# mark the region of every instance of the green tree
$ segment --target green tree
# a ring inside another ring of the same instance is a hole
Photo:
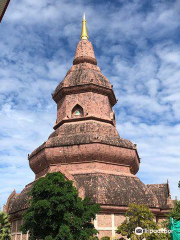
[[[180,221],[180,201],[176,200],[175,202],[174,200],[174,205],[171,211],[167,214],[166,215],[167,219],[162,222],[162,227],[168,229],[170,229],[170,218],[172,218],[178,221]],[[167,234],[168,239],[172,239],[171,238],[170,234]],[[179,181],[178,186],[180,189],[180,183]]]
[[[180,201],[175,201],[174,204],[174,206],[172,210],[168,215],[168,217],[172,217],[174,219],[178,221],[179,219],[180,221]]]
[[[8,215],[5,212],[1,211],[0,212],[0,240],[10,240],[11,238],[11,224],[10,224]]]
[[[59,173],[48,173],[45,177],[41,178],[34,183],[31,191],[30,192],[30,206],[23,216],[23,224],[21,230],[25,233],[29,230],[30,238],[32,240],[38,239],[51,240],[89,240],[90,236],[97,234],[97,231],[92,223],[92,221],[100,210],[100,206],[97,204],[90,204],[90,199],[86,197],[83,201],[78,195],[78,192],[71,181],[65,179],[64,175],[58,172]]]
[[[153,219],[154,219],[154,214],[150,211],[148,207],[144,205],[140,205],[130,204],[129,208],[126,213],[125,215],[126,219],[125,220],[117,229],[117,233],[123,235],[121,236],[126,236],[126,237],[131,239],[132,240],[141,240],[145,238],[147,240],[156,240],[160,239],[163,240],[167,239],[166,236],[166,234],[154,233],[143,232],[143,234],[142,235],[138,235],[134,232],[137,227],[141,227],[142,229],[157,230],[158,230],[158,227],[156,223]]]
[[[179,221],[180,219],[180,201],[176,200],[174,202],[174,206],[170,213],[166,215],[170,218],[171,217],[176,220]],[[180,189],[180,182],[179,180],[178,186]],[[169,221],[167,221],[167,224],[169,224]]]
[[[100,239],[96,236],[93,236],[92,238],[91,236],[89,240],[98,240]]]
[[[180,201],[175,201],[174,204],[174,206],[171,211],[167,214],[166,215],[167,219],[163,221],[161,225],[162,225],[163,228],[170,229],[170,217],[171,217],[176,220],[179,221],[180,219]],[[166,234],[167,238],[168,239],[170,240],[171,239],[171,235],[170,234]]]

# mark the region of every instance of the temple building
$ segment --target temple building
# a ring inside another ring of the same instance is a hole
[[[0,24],[6,11],[9,4],[10,0],[0,0]]]
[[[141,204],[148,205],[152,212],[155,214],[156,222],[160,222],[165,218],[165,214],[172,208],[172,202],[168,182],[163,184],[144,184],[136,175],[139,169],[140,164],[140,160],[136,146],[130,141],[120,137],[116,128],[115,114],[113,108],[117,101],[113,88],[110,82],[102,73],[97,63],[92,44],[88,39],[85,16],[83,18],[81,39],[77,46],[73,65],[67,73],[65,77],[59,84],[52,95],[53,99],[57,105],[57,120],[53,131],[48,140],[32,152],[28,157],[30,167],[35,174],[35,181],[40,178],[51,172],[60,172],[64,174],[66,178],[73,181],[78,190],[80,198],[91,197],[92,203],[99,203],[101,206],[101,210],[94,223],[96,228],[99,232],[98,237],[109,236],[116,236],[116,229],[125,219],[124,215],[127,210],[130,203]],[[5,209],[10,216],[12,224],[12,240],[28,240],[28,234],[23,236],[19,229],[22,222],[22,214],[28,207],[28,193],[34,182],[32,182],[25,187],[21,193],[14,192],[9,196]]]

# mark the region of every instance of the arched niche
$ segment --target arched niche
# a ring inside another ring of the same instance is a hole
[[[84,116],[84,112],[82,107],[78,104],[72,109],[72,118],[80,118]]]

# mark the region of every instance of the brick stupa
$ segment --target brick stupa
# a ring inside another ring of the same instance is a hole
[[[117,131],[114,111],[112,109],[116,102],[116,98],[111,83],[101,72],[96,60],[92,44],[88,39],[85,19],[84,18],[81,39],[77,46],[73,65],[66,75],[64,79],[57,87],[52,95],[53,99],[57,105],[57,120],[54,128],[54,132],[49,136],[48,140],[32,152],[29,156],[29,164],[37,179],[44,176],[50,172],[61,172],[69,179],[73,181],[79,192],[79,195],[83,198],[86,196],[91,197],[92,201],[101,204],[101,211],[98,215],[94,223],[99,233],[99,237],[106,236],[115,236],[116,227],[120,225],[124,219],[124,214],[130,203],[145,204],[149,206],[156,217],[156,221],[160,222],[171,207],[172,203],[168,183],[162,184],[145,185],[136,175],[139,169],[140,161],[136,147],[133,143],[120,137]],[[28,239],[28,235],[22,235],[19,231],[19,227],[22,222],[22,214],[28,207],[28,193],[34,183],[32,182],[26,186],[22,192],[18,195],[15,191],[10,195],[5,208],[10,217],[12,224],[12,240],[21,240]]]

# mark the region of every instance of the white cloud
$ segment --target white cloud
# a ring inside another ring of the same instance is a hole
[[[127,138],[138,144],[139,153],[142,160],[140,171],[138,175],[146,183],[162,183],[169,179],[172,195],[178,195],[179,168],[180,116],[180,49],[178,39],[180,16],[180,6],[179,1],[151,1],[150,5],[146,6],[140,0],[107,2],[99,4],[79,1],[51,0],[28,0],[22,1],[13,0],[10,5],[0,28],[1,35],[0,48],[0,171],[0,201],[1,205],[6,202],[8,195],[15,187],[18,191],[22,190],[23,186],[33,180],[34,176],[28,166],[27,155],[47,139],[52,130],[56,117],[56,105],[51,98],[51,94],[57,85],[64,77],[67,71],[71,67],[75,51],[75,47],[78,41],[81,30],[81,15],[86,11],[89,35],[94,47],[99,66],[112,83],[119,101],[115,107],[118,130],[123,138]]]

